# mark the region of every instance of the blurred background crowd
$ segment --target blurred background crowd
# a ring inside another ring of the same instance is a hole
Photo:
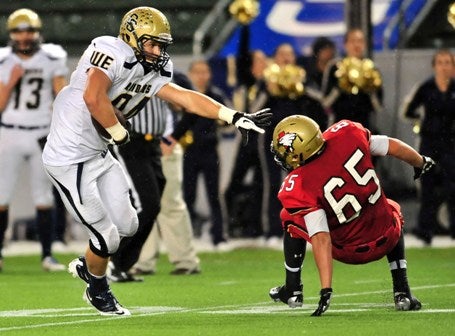
[[[263,246],[281,248],[280,204],[276,196],[284,174],[274,162],[270,150],[272,128],[283,118],[296,113],[313,117],[323,130],[334,122],[345,118],[360,122],[373,132],[400,138],[418,148],[423,143],[429,144],[428,154],[444,164],[426,186],[416,185],[408,168],[396,161],[380,159],[376,163],[385,192],[388,196],[401,202],[406,220],[406,230],[427,245],[431,244],[434,234],[455,237],[454,192],[448,181],[455,181],[455,170],[449,170],[455,159],[455,96],[452,79],[455,74],[454,58],[450,51],[455,45],[455,6],[452,1],[350,0],[346,1],[202,0],[111,1],[105,0],[2,0],[0,4],[0,43],[5,47],[9,40],[6,21],[9,15],[19,8],[30,8],[38,13],[42,21],[42,35],[45,41],[61,45],[67,51],[69,74],[74,69],[80,55],[92,38],[102,35],[118,35],[118,25],[124,13],[136,6],[155,6],[169,18],[174,43],[169,49],[176,70],[188,76],[194,88],[237,110],[252,111],[269,106],[273,113],[273,123],[264,135],[251,135],[247,146],[243,146],[234,128],[198,117],[180,124],[175,130],[184,151],[182,193],[191,218],[192,229],[196,239],[221,250],[234,238],[256,239]],[[36,240],[35,215],[30,196],[28,171],[24,168],[10,207],[8,240]],[[74,225],[57,203],[54,217],[57,230],[55,242],[64,248],[69,242],[85,238],[78,225]],[[434,81],[437,88],[433,96],[420,87],[428,80]],[[452,115],[440,115],[450,110]]]

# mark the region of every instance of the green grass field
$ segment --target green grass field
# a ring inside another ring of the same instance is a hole
[[[317,305],[319,287],[317,273],[311,253],[307,253],[303,271],[304,289],[304,307],[290,310],[285,304],[271,302],[268,296],[269,288],[282,283],[284,279],[283,262],[281,252],[261,249],[242,249],[227,253],[212,253],[200,254],[203,272],[199,275],[185,276],[169,276],[172,267],[164,255],[159,262],[157,274],[146,277],[144,283],[113,284],[112,288],[120,302],[131,310],[132,317],[102,317],[81,299],[84,285],[81,280],[72,278],[68,273],[46,273],[41,270],[38,256],[6,257],[3,271],[0,275],[0,335],[56,335],[60,336],[85,335],[142,335],[297,335],[449,335],[455,335],[455,248],[437,249],[407,249],[408,273],[414,294],[422,301],[423,309],[418,312],[395,312],[392,302],[390,273],[385,259],[368,265],[352,266],[336,263],[333,286],[334,294],[330,309],[321,317],[309,317]],[[75,255],[57,255],[61,262],[69,262]]]

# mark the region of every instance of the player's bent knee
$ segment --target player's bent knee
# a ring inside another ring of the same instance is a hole
[[[119,233],[117,229],[113,228],[110,233],[107,244],[109,254],[112,254],[116,252],[119,246],[120,242],[120,237]]]
[[[90,242],[90,248],[93,253],[99,256],[104,257],[108,257],[117,251],[120,243],[120,236],[118,231],[116,227],[112,225],[108,228],[104,229],[101,231],[92,231],[90,237],[91,235]]]
[[[137,216],[134,216],[131,221],[131,224],[128,231],[126,232],[125,236],[129,237],[134,235],[138,230],[139,221]]]
[[[132,236],[137,232],[139,223],[138,217],[137,216],[135,211],[133,214],[132,212],[130,218],[125,218],[122,224],[122,225],[117,226],[119,234],[122,237],[130,237]]]

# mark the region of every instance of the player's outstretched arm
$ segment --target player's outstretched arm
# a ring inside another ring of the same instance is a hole
[[[331,239],[329,232],[318,232],[311,237],[311,241],[314,257],[319,273],[321,289],[320,296],[320,300],[318,304],[318,307],[312,315],[313,316],[319,316],[329,308],[332,291],[332,282],[333,266]]]
[[[209,97],[201,93],[183,88],[174,83],[170,83],[165,85],[158,91],[157,96],[162,99],[176,105],[184,107],[186,111],[197,114],[203,117],[214,119],[219,119],[236,126],[242,134],[243,142],[245,145],[248,140],[248,132],[251,130],[261,133],[265,132],[262,128],[270,125],[271,114],[268,109],[264,109],[255,113],[249,114],[233,110],[223,105]]]
[[[387,154],[395,157],[405,162],[414,167],[414,179],[420,178],[424,174],[430,170],[436,163],[429,157],[424,156],[419,153],[413,148],[407,144],[400,140],[395,138],[389,138],[389,148]]]

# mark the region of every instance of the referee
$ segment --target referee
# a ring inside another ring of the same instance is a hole
[[[171,112],[166,102],[153,96],[145,107],[143,112],[137,114],[131,120],[130,142],[122,146],[115,146],[115,151],[118,159],[126,169],[131,180],[132,188],[132,203],[137,211],[139,222],[138,230],[134,236],[123,238],[116,253],[112,256],[108,274],[109,280],[116,282],[143,281],[135,277],[128,272],[138,259],[142,248],[160,211],[160,201],[166,181],[162,171],[160,142],[162,135],[165,131],[167,117],[172,117]]]

